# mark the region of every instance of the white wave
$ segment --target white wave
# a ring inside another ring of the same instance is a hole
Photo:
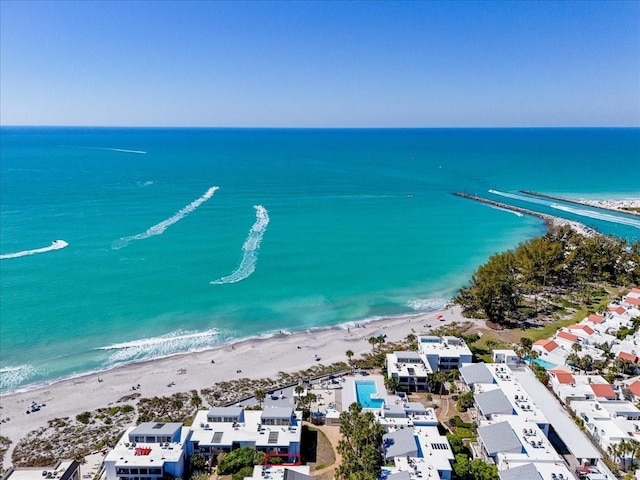
[[[417,299],[411,300],[406,304],[415,311],[435,311],[443,309],[450,303],[451,299],[443,298],[427,298],[425,299]]]
[[[492,205],[488,205],[492,208],[505,212],[513,214],[519,217],[523,217],[523,213],[519,212],[501,207],[499,207]]]
[[[161,235],[170,226],[176,223],[187,215],[192,212],[202,204],[213,196],[215,192],[219,187],[215,186],[208,189],[205,194],[188,205],[169,218],[151,227],[144,232],[136,235],[123,237],[113,242],[112,249],[116,250],[127,246],[129,242],[136,240],[142,240],[157,235]]]
[[[201,332],[192,332],[176,331],[163,336],[148,338],[113,344],[96,348],[96,350],[110,351],[111,353],[108,360],[110,363],[128,361],[143,358],[154,358],[173,354],[186,351],[192,351],[198,349],[209,348],[213,346],[212,339],[218,335],[218,331],[215,328]]]
[[[0,389],[4,390],[5,389],[17,386],[26,381],[37,373],[36,368],[29,364],[12,367],[12,366],[0,368]]]
[[[103,147],[81,146],[77,146],[74,148],[81,148],[97,150],[101,150],[119,152],[123,153],[142,154],[147,154],[147,151],[128,149],[119,148]]]
[[[555,203],[550,205],[552,208],[556,209],[577,215],[614,223],[640,228],[640,220],[636,220],[619,216],[578,208],[561,205]]]
[[[147,154],[147,152],[146,151],[134,150],[127,149],[113,148],[101,148],[104,150],[126,153],[141,154]]]
[[[243,257],[237,269],[229,275],[211,282],[211,284],[225,284],[238,282],[250,276],[255,270],[255,265],[257,261],[257,254],[260,244],[269,222],[269,218],[267,210],[261,205],[253,206],[256,210],[256,221],[249,232],[248,236],[243,246]]]
[[[62,249],[68,246],[68,243],[62,240],[54,240],[50,246],[40,248],[36,249],[28,250],[12,253],[0,255],[0,259],[4,259],[15,258],[30,255],[48,252],[50,251]]]

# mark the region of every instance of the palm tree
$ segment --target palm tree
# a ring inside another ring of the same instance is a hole
[[[447,380],[447,376],[444,372],[436,371],[427,375],[427,379],[430,391],[438,390],[441,398],[442,395],[444,384]]]
[[[261,388],[257,389],[256,389],[254,393],[254,397],[259,401],[261,408],[262,406],[262,401],[265,399],[266,395],[266,391],[263,389],[259,389]]]
[[[354,352],[352,350],[348,349],[345,353],[348,359],[348,362],[351,366],[351,360],[354,355]]]
[[[369,342],[372,346],[372,349],[375,354],[375,348],[378,342],[376,337],[369,337],[368,340],[368,344]]]

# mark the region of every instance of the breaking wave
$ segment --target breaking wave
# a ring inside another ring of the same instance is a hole
[[[136,235],[123,237],[113,242],[112,247],[115,250],[126,247],[131,241],[138,240],[142,240],[157,235],[161,235],[170,226],[176,223],[193,211],[206,201],[211,198],[219,187],[216,186],[209,188],[205,194],[188,205],[169,218],[151,227],[144,232]]]
[[[269,222],[269,218],[267,210],[261,205],[253,206],[256,210],[256,221],[249,232],[248,236],[243,245],[243,256],[238,268],[229,275],[211,282],[211,284],[225,284],[238,282],[248,277],[254,272],[257,259],[257,254],[260,244]]]
[[[68,243],[62,240],[56,240],[49,246],[36,249],[28,250],[12,253],[0,255],[0,259],[5,259],[14,258],[36,254],[62,249],[68,246]]]
[[[451,301],[451,299],[443,298],[428,298],[424,299],[417,299],[411,300],[406,304],[415,311],[427,312],[440,310],[445,308]]]
[[[211,341],[219,334],[215,328],[201,332],[194,332],[176,331],[159,337],[155,337],[108,345],[96,349],[110,352],[108,363],[117,363],[148,358],[155,358],[183,352],[209,348],[213,346],[217,342]]]
[[[0,390],[4,390],[23,384],[31,378],[37,373],[36,368],[28,364],[14,367],[12,366],[0,368]]]

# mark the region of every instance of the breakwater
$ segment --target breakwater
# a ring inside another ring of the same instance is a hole
[[[545,223],[548,229],[554,226],[563,225],[568,225],[575,231],[584,235],[593,235],[599,233],[594,230],[581,223],[550,215],[519,207],[488,199],[474,195],[461,192],[453,192],[454,197],[455,196],[472,200],[499,208],[532,216],[542,219]]]

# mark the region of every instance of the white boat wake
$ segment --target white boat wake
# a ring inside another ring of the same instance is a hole
[[[621,224],[637,228],[640,228],[640,221],[629,218],[614,215],[578,208],[565,206],[557,204],[551,204],[550,206],[555,209],[578,215],[596,219],[609,222]]]
[[[36,249],[28,250],[12,253],[0,255],[0,259],[5,259],[21,257],[36,254],[62,249],[68,246],[68,243],[62,240],[54,240],[50,246],[45,247]]]
[[[549,206],[551,202],[535,198],[503,192],[491,189],[487,191],[490,192],[489,193],[517,200],[543,205]]]
[[[243,245],[243,256],[238,268],[229,275],[210,282],[212,284],[226,284],[239,282],[252,274],[255,270],[255,265],[257,261],[257,254],[260,244],[269,222],[269,218],[267,210],[261,205],[253,206],[256,210],[256,221],[249,232],[248,236]]]
[[[219,187],[216,186],[209,188],[205,194],[188,205],[169,218],[151,227],[144,232],[136,235],[123,237],[113,242],[112,249],[117,250],[126,247],[131,241],[138,240],[142,240],[152,236],[161,235],[170,226],[176,223],[187,215],[192,212],[202,204],[213,196],[215,192]]]
[[[118,152],[124,153],[139,154],[147,154],[147,151],[129,149],[119,148],[104,147],[90,146],[73,146],[73,148],[80,148],[96,150],[100,150]]]

